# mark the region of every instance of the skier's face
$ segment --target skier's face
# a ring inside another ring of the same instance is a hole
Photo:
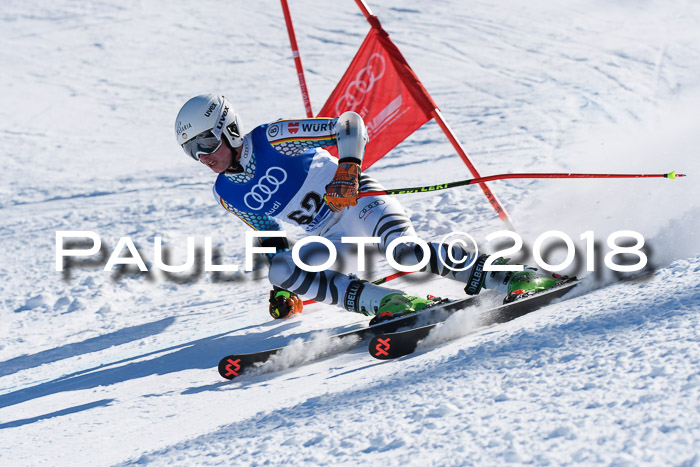
[[[222,173],[231,165],[232,161],[233,155],[227,144],[221,144],[218,150],[210,154],[200,154],[200,162],[207,166],[216,173]]]

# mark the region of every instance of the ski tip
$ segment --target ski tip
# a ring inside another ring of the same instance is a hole
[[[380,359],[387,359],[392,358],[391,351],[391,337],[381,337],[377,336],[372,339],[369,346],[369,351],[371,355],[375,358]]]
[[[219,373],[222,377],[226,379],[231,380],[240,375],[243,366],[241,363],[241,358],[236,358],[238,357],[232,355],[232,356],[225,357],[219,362],[218,369]]]

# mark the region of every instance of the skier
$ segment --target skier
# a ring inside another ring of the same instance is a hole
[[[336,118],[318,118],[277,121],[260,125],[244,136],[240,118],[225,96],[198,95],[184,104],[177,116],[175,130],[177,141],[188,155],[219,174],[213,188],[216,201],[255,230],[280,231],[282,221],[300,226],[310,235],[318,235],[338,243],[343,236],[380,237],[378,248],[384,254],[390,242],[400,236],[416,236],[412,222],[393,196],[358,197],[358,192],[384,190],[379,183],[361,172],[361,164],[367,140],[367,132],[362,118],[356,112],[346,112]],[[336,271],[307,272],[295,265],[285,237],[261,237],[262,246],[276,248],[276,253],[268,255],[270,262],[269,279],[273,286],[270,296],[269,312],[273,318],[285,318],[302,311],[301,295],[324,303],[337,304],[349,311],[370,315],[393,316],[414,313],[431,304],[433,300],[410,296],[399,290],[381,287]],[[507,301],[516,298],[519,294],[548,289],[559,283],[559,279],[538,274],[530,270],[515,273],[505,272],[485,273],[482,269],[487,255],[479,256],[472,267],[463,271],[454,271],[444,265],[456,264],[449,260],[445,245],[429,243],[431,258],[424,270],[465,283],[465,293],[472,295],[484,288],[505,292]],[[417,265],[423,258],[423,249],[411,243],[401,243],[394,249],[394,259],[404,265]],[[473,252],[453,246],[452,257],[460,264],[469,264],[474,258]],[[335,158],[322,148],[335,145],[340,159]]]

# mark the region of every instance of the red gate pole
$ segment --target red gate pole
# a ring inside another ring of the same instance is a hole
[[[431,104],[432,110],[430,114],[438,124],[456,151],[471,173],[476,178],[481,178],[481,176],[457,138],[443,117],[439,109],[422,85],[418,87]],[[496,196],[485,183],[478,183],[481,189],[501,220],[505,222],[509,229],[514,230],[515,229],[506,211]],[[357,4],[368,21],[373,28],[379,26],[379,20],[372,13],[367,3],[363,0],[355,0]],[[407,63],[396,47],[396,53],[400,55],[407,68],[410,69]]]
[[[307,116],[307,117],[312,118],[313,114],[302,65],[299,53],[293,26],[287,0],[280,0],[288,32],[294,60],[299,81],[302,96]]]

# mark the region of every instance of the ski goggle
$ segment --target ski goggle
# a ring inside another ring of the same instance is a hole
[[[218,138],[209,130],[196,136],[192,139],[182,144],[182,147],[185,152],[196,161],[200,161],[200,155],[212,154],[220,148],[223,142],[223,135]]]

